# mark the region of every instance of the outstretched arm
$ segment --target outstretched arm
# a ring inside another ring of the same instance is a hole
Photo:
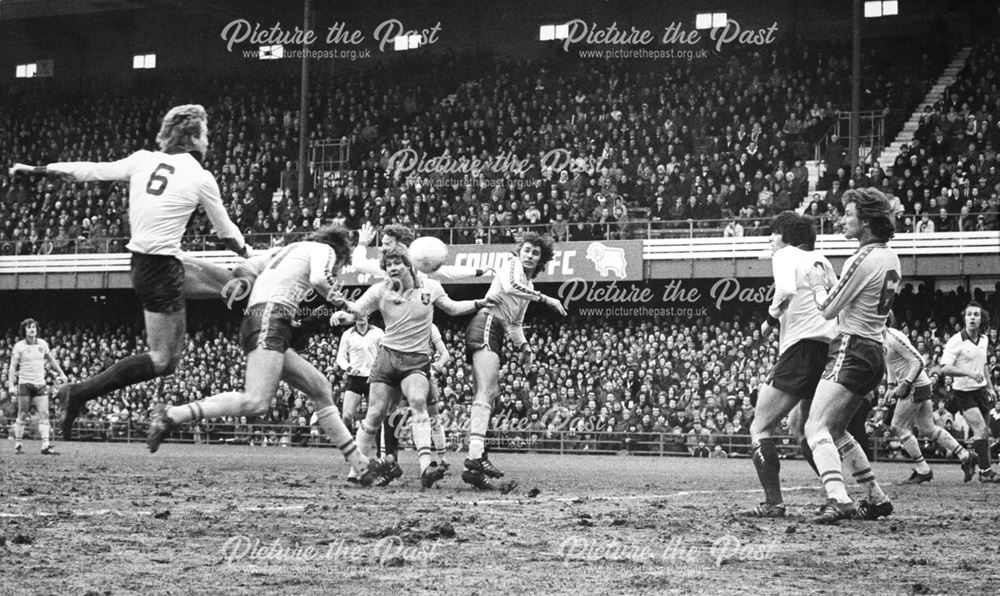
[[[135,153],[124,159],[112,162],[58,162],[39,166],[17,163],[8,170],[12,176],[19,174],[33,174],[51,176],[63,176],[79,182],[96,181],[115,181],[128,180],[137,161],[136,157],[145,152],[141,151]]]

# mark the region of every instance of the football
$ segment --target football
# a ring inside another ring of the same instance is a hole
[[[426,236],[415,239],[410,245],[408,250],[411,262],[416,269],[424,273],[432,273],[438,270],[445,262],[448,256],[448,250],[446,245],[440,240],[433,237]]]

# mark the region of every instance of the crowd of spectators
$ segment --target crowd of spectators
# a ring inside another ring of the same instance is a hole
[[[985,229],[996,229],[995,154],[998,108],[988,61],[997,59],[995,42],[976,49],[963,76],[942,105],[927,115],[935,131],[944,120],[951,135],[973,126],[977,145],[950,141],[945,148],[915,143],[892,173],[836,166],[826,148],[833,187],[811,198],[805,161],[848,99],[849,47],[791,39],[763,48],[752,47],[682,66],[580,61],[563,55],[533,61],[444,54],[418,69],[406,63],[315,78],[310,110],[310,141],[344,140],[351,158],[343,167],[314,185],[318,164],[307,164],[306,187],[298,188],[298,103],[293,79],[197,80],[167,73],[140,89],[63,93],[40,89],[0,101],[0,151],[10,161],[112,160],[151,145],[161,118],[181,87],[209,108],[212,148],[203,163],[216,177],[231,215],[246,233],[263,235],[258,245],[282,234],[307,232],[323,222],[340,221],[353,228],[368,220],[377,226],[397,222],[434,230],[451,243],[506,242],[527,225],[545,228],[562,239],[629,238],[650,228],[694,227],[710,234],[731,226],[730,235],[761,233],[761,221],[789,207],[836,220],[841,192],[853,186],[881,185],[895,192],[905,206],[930,193],[924,209],[944,191],[962,193],[945,205],[960,211],[968,194],[970,217],[983,216]],[[0,254],[122,250],[127,233],[127,188],[122,184],[72,184],[49,180],[11,181],[0,171],[0,193],[7,207],[0,222]],[[891,121],[913,110],[952,53],[931,39],[886,40],[865,50],[865,108],[884,112]],[[529,160],[527,173],[500,168],[473,179],[456,174],[414,173],[391,169],[391,157],[401,150],[461,160],[506,155]],[[193,216],[189,248],[200,248],[212,230],[203,213]],[[563,165],[542,160],[554,150],[566,150]],[[979,223],[958,218],[953,226],[971,230]],[[901,62],[894,59],[902,50],[915,59]]]
[[[656,452],[663,450],[705,455],[744,452],[757,389],[777,358],[777,335],[761,336],[757,317],[719,313],[711,318],[660,320],[586,319],[576,315],[560,322],[540,317],[530,320],[529,339],[538,356],[528,369],[509,357],[501,372],[501,390],[491,425],[495,447]],[[109,438],[144,431],[149,408],[156,403],[179,404],[243,386],[244,358],[237,342],[235,314],[228,323],[219,323],[219,316],[192,324],[182,363],[173,375],[114,392],[92,403],[83,423]],[[42,331],[71,380],[80,380],[128,354],[145,350],[139,322],[102,324],[42,320]],[[311,406],[304,396],[281,383],[269,414],[252,420],[222,419],[190,428],[194,440],[222,440],[252,443],[304,443],[315,439],[317,432],[310,428]],[[938,362],[945,341],[960,327],[959,309],[971,297],[963,291],[927,294],[923,287],[905,287],[895,305],[903,330],[928,362]],[[464,320],[438,320],[452,359],[439,379],[439,408],[447,433],[457,442],[465,436],[473,390],[471,369],[464,356]],[[324,330],[313,337],[306,356],[331,379],[337,396],[343,388],[343,372],[335,367],[339,331]],[[960,435],[968,430],[962,419],[943,410],[950,378],[935,378],[935,418],[944,427],[947,423]],[[894,404],[882,386],[868,426],[872,435],[886,438]],[[995,326],[990,329],[990,364],[994,382],[1000,384],[1000,347]],[[6,391],[7,366],[0,368],[0,401],[9,420],[15,406]],[[0,343],[0,362],[8,362],[17,324],[10,325]],[[976,295],[995,316],[1000,310],[1000,290],[987,295],[978,290]],[[64,404],[54,403],[52,419],[61,419]]]
[[[925,233],[947,231],[1000,231],[1000,163],[997,159],[997,149],[1000,145],[1000,101],[996,65],[1000,59],[1000,44],[992,40],[974,48],[956,81],[947,88],[939,102],[925,108],[912,143],[903,147],[890,168],[884,171],[876,164],[866,171],[856,167],[853,172],[837,158],[843,148],[839,141],[828,145],[826,192],[817,196],[819,213],[831,209],[841,211],[839,197],[852,185],[877,185],[896,199],[898,231]]]

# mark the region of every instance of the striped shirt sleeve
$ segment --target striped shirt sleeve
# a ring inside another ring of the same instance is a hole
[[[831,290],[822,304],[817,305],[824,318],[829,319],[836,317],[839,312],[852,302],[866,284],[869,273],[869,268],[865,262],[866,258],[870,255],[874,247],[870,246],[863,248],[849,260],[841,277]]]
[[[522,268],[518,266],[519,262],[517,258],[513,258],[505,261],[498,276],[501,282],[503,291],[523,297],[533,301],[539,301],[541,298],[541,293],[529,288]]]

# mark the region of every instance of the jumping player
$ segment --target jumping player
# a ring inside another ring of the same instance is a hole
[[[504,335],[510,335],[524,367],[529,366],[533,355],[522,329],[523,321],[529,302],[541,302],[564,317],[566,314],[564,307],[558,300],[535,291],[531,280],[541,272],[554,255],[554,242],[551,237],[529,232],[524,235],[513,258],[506,260],[499,268],[486,296],[496,303],[482,308],[468,324],[466,334],[466,349],[472,361],[476,390],[470,417],[470,438],[468,456],[464,462],[463,481],[479,489],[507,488],[494,486],[489,479],[503,477],[503,472],[496,468],[485,455],[485,439],[495,400],[499,393],[499,373],[502,362],[502,347]]]
[[[919,435],[928,438],[947,452],[960,458],[967,483],[975,474],[976,457],[959,444],[957,440],[943,428],[934,424],[931,405],[931,382],[926,373],[923,359],[904,333],[894,328],[895,316],[890,312],[885,333],[886,364],[890,386],[895,386],[894,395],[896,403],[891,426],[902,447],[912,459],[915,467],[911,475],[903,484],[918,484],[931,481],[934,473],[923,457],[919,444],[911,430],[916,425]]]
[[[470,314],[481,307],[493,304],[489,299],[456,302],[450,299],[439,282],[419,276],[411,264],[406,247],[398,244],[382,252],[382,266],[388,276],[388,280],[372,285],[355,304],[331,297],[331,302],[342,302],[347,312],[356,317],[370,314],[377,308],[382,314],[385,325],[385,333],[372,368],[369,408],[357,434],[357,444],[365,454],[373,452],[375,436],[397,391],[401,391],[413,412],[411,423],[414,442],[417,448],[421,471],[421,482],[425,489],[444,477],[444,470],[431,458],[431,424],[427,408],[429,389],[430,350],[429,343],[435,305],[451,316]]]
[[[843,197],[845,237],[859,240],[860,249],[845,262],[842,278],[831,289],[828,285],[828,274],[821,266],[810,270],[809,280],[818,308],[826,319],[838,318],[838,336],[831,342],[826,368],[815,395],[804,429],[808,443],[828,497],[827,502],[813,521],[820,524],[829,524],[858,515],[865,519],[874,519],[891,514],[893,507],[876,480],[867,457],[855,439],[844,430],[864,396],[876,388],[885,374],[884,331],[886,318],[890,311],[901,276],[899,257],[885,244],[895,235],[891,207],[885,195],[873,188],[846,191]],[[842,458],[857,482],[868,489],[868,497],[855,506],[847,493],[841,468]]]
[[[23,435],[31,406],[33,402],[39,417],[38,426],[41,441],[41,454],[46,455],[56,455],[50,444],[49,398],[47,385],[45,381],[45,364],[48,363],[56,373],[58,383],[66,383],[66,377],[60,365],[53,355],[46,341],[38,337],[39,327],[36,320],[29,318],[21,322],[20,329],[23,339],[14,344],[9,370],[9,389],[12,396],[17,395],[17,417],[14,428],[15,438],[15,454],[23,454]]]
[[[827,272],[827,283],[832,286],[837,281],[832,266],[824,256],[813,252],[816,234],[811,221],[789,210],[776,215],[771,224],[773,258],[774,296],[768,311],[769,318],[762,326],[762,334],[767,335],[773,326],[779,328],[779,357],[767,380],[761,385],[750,430],[752,440],[751,455],[758,477],[765,492],[765,501],[744,514],[756,517],[784,517],[786,510],[781,493],[779,460],[774,436],[782,419],[801,403],[803,413],[808,412],[811,401],[824,370],[830,341],[837,335],[836,322],[825,319],[818,311],[807,276],[814,266],[819,265]]]
[[[208,146],[207,114],[201,105],[181,105],[168,110],[157,136],[161,151],[140,150],[121,160],[109,163],[74,162],[55,163],[44,166],[13,165],[10,174],[27,173],[64,176],[76,181],[129,181],[129,219],[132,235],[127,247],[131,254],[131,275],[133,287],[142,301],[149,347],[148,353],[127,357],[83,382],[63,385],[57,394],[66,404],[66,413],[61,428],[64,439],[69,441],[73,423],[88,401],[118,389],[157,377],[172,374],[180,360],[185,332],[184,266],[180,259],[182,236],[192,213],[200,204],[220,237],[229,249],[245,257],[249,252],[242,235],[225,211],[215,178],[198,163]]]
[[[293,243],[280,251],[254,283],[240,332],[242,346],[247,355],[245,391],[227,392],[181,406],[166,407],[160,404],[153,408],[147,441],[150,451],[155,453],[162,442],[178,424],[226,416],[239,417],[264,415],[269,409],[280,379],[304,393],[313,401],[319,424],[353,467],[364,471],[358,481],[365,486],[384,472],[385,464],[381,460],[371,459],[357,449],[333,402],[331,385],[323,374],[290,347],[296,311],[313,290],[328,298],[338,285],[336,277],[342,266],[350,260],[348,232],[337,226],[327,226],[308,236],[305,241]]]
[[[997,397],[987,366],[987,360],[989,337],[983,332],[987,323],[983,306],[973,301],[963,310],[964,328],[948,340],[941,357],[939,373],[953,377],[952,396],[949,406],[949,411],[962,413],[973,432],[972,445],[977,457],[980,481],[986,483],[1000,483],[1000,477],[992,468],[989,444],[990,434],[988,423],[991,404]]]

